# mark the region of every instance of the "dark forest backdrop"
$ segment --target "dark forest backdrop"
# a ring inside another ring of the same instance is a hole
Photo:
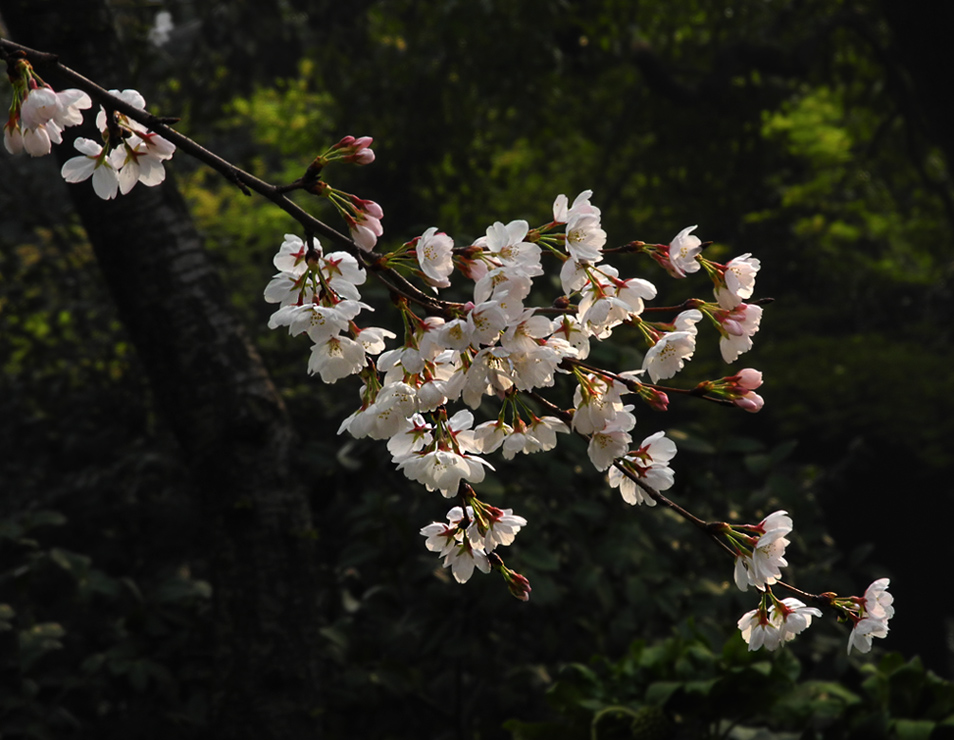
[[[946,515],[951,511],[954,205],[954,124],[944,100],[954,70],[943,50],[953,8],[925,12],[915,3],[785,0],[594,2],[240,0],[222,3],[2,0],[4,36],[48,52],[107,87],[137,87],[155,112],[183,117],[177,128],[270,182],[290,182],[318,152],[345,134],[375,136],[376,163],[336,175],[335,184],[384,205],[386,236],[399,244],[434,224],[465,244],[496,220],[546,221],[554,195],[592,188],[612,243],[665,241],[695,222],[716,260],[751,251],[762,262],[757,295],[775,297],[745,364],[764,371],[766,408],[756,416],[680,403],[669,415],[641,414],[639,432],[667,428],[680,446],[673,497],[710,518],[756,517],[782,507],[795,518],[792,579],[807,590],[859,594],[873,578],[890,575],[899,610],[884,646],[904,657],[845,659],[846,628],[824,620],[779,656],[747,655],[733,623],[753,605],[729,583],[729,570],[688,527],[659,510],[629,509],[587,464],[580,444],[507,465],[480,492],[531,520],[510,556],[533,585],[532,601],[521,605],[489,577],[458,587],[439,571],[417,532],[446,508],[391,470],[379,444],[341,439],[334,432],[358,399],[356,384],[323,385],[305,375],[306,346],[267,331],[262,291],[290,217],[178,155],[166,185],[108,203],[60,180],[56,162],[0,156],[0,669],[0,731],[12,737],[588,737],[595,716],[603,737],[699,737],[735,721],[818,737],[941,737],[933,722],[954,715],[953,690],[910,661],[951,677],[952,616],[945,584],[935,581],[951,557]],[[716,353],[699,352],[692,364],[699,378],[724,374]],[[159,10],[170,11],[175,27],[161,46],[148,39]],[[644,274],[681,301],[682,295],[648,266]],[[637,367],[639,350],[623,347],[618,362]]]

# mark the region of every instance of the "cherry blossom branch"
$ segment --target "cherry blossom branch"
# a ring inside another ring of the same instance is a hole
[[[706,318],[716,326],[723,360],[729,364],[750,349],[768,298],[745,303],[752,295],[760,261],[745,253],[723,265],[700,256],[705,244],[687,226],[667,245],[637,241],[606,251],[599,209],[590,203],[591,191],[582,191],[570,206],[564,194],[554,201],[552,223],[533,230],[522,220],[494,224],[470,246],[454,249],[452,239],[435,228],[385,254],[374,252],[384,213],[379,205],[337,189],[321,179],[322,168],[334,160],[368,165],[374,158],[370,137],[346,137],[314,159],[300,178],[285,186],[274,186],[237,167],[169,126],[179,119],[149,115],[141,95],[129,89],[114,95],[59,62],[58,57],[0,39],[14,95],[3,141],[10,153],[48,154],[63,128],[82,123],[82,113],[96,99],[105,109],[97,118],[104,145],[80,136],[73,144],[82,155],[64,163],[60,174],[73,183],[92,177],[96,195],[108,199],[140,182],[153,187],[164,180],[163,162],[178,148],[220,173],[248,196],[255,191],[293,217],[305,230],[305,242],[289,233],[273,261],[280,271],[265,288],[265,301],[280,304],[268,326],[308,334],[314,343],[308,370],[329,384],[355,373],[364,380],[361,407],[339,427],[357,437],[386,438],[394,462],[407,477],[450,498],[456,490],[462,503],[448,512],[448,525],[436,522],[421,529],[428,549],[440,554],[458,582],[466,582],[475,570],[500,572],[514,596],[526,601],[531,590],[526,578],[508,569],[494,548],[510,544],[527,520],[480,501],[467,481],[479,483],[490,464],[480,456],[502,447],[505,458],[554,448],[557,432],[574,432],[588,441],[588,458],[629,504],[662,504],[704,533],[735,560],[735,582],[742,591],[753,585],[763,593],[759,605],[737,622],[749,649],[778,647],[808,626],[822,612],[793,598],[778,601],[769,588],[775,583],[808,600],[831,607],[855,625],[848,645],[867,653],[873,637],[884,637],[893,611],[886,578],[872,583],[863,597],[808,593],[779,580],[792,521],[785,511],[774,512],[757,524],[707,523],[663,494],[675,481],[669,464],[677,446],[659,430],[633,449],[634,406],[622,403],[621,394],[634,393],[653,409],[666,410],[669,391],[755,412],[761,408],[761,373],[751,368],[683,390],[655,384],[680,372],[694,353],[698,322]],[[704,270],[714,284],[715,302],[691,298],[678,306],[645,308],[644,301],[657,297],[656,286],[640,277],[625,279],[602,257],[625,252],[645,253],[676,279]],[[636,328],[650,345],[642,364],[653,383],[636,381],[637,372],[614,372],[586,363],[590,339],[603,340],[620,324]],[[397,336],[385,328],[359,325],[354,319],[364,308],[358,288],[370,271],[390,292],[404,319],[405,345],[386,351],[386,339]],[[548,308],[524,307],[544,249],[563,263],[560,276],[564,294]],[[286,196],[296,189],[329,199],[348,224],[351,239],[314,217]],[[405,278],[407,272],[435,289],[449,287],[454,268],[475,281],[474,301],[463,304],[432,297]],[[572,408],[565,411],[532,390],[553,385],[556,370],[570,371],[577,383]],[[473,426],[473,413],[464,409],[449,417],[445,403],[459,400],[476,409],[484,396],[496,394],[504,402],[496,419]],[[54,68],[76,88],[56,93],[33,71],[30,63]],[[641,320],[642,311],[678,312],[671,324]],[[538,418],[521,393],[553,414]],[[315,234],[344,250],[325,254]],[[426,319],[415,314],[411,304],[427,311]],[[566,233],[548,233],[564,225]]]
[[[270,184],[240,168],[169,126],[179,118],[157,116],[134,106],[61,63],[57,55],[40,51],[0,38],[0,50],[7,56],[19,52],[38,67],[53,66],[62,77],[105,107],[116,111],[160,134],[177,147],[221,174],[248,196],[254,191],[272,202],[295,219],[306,232],[316,233],[352,254],[393,292],[403,296],[435,313],[445,315],[453,310],[453,305],[427,295],[394,270],[379,267],[376,263],[377,255],[362,251],[354,241],[307,212],[284,195],[290,188]]]

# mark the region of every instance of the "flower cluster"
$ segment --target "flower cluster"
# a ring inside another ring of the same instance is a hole
[[[737,625],[750,651],[763,647],[774,650],[811,625],[812,616],[821,617],[820,610],[791,597],[780,602],[772,592],[771,586],[779,582],[782,568],[788,565],[784,556],[789,540],[785,537],[792,531],[793,523],[786,511],[776,511],[756,525],[721,525],[720,529],[735,551],[735,582],[742,591],[753,585],[762,592],[760,606],[742,616]],[[848,652],[854,647],[861,652],[870,652],[873,637],[885,638],[888,632],[887,622],[894,615],[893,598],[887,591],[889,580],[884,577],[871,584],[863,597],[841,597],[828,593],[813,597],[820,603],[833,608],[842,620],[852,620],[854,627],[849,639]]]
[[[113,199],[118,193],[127,194],[138,183],[154,187],[165,179],[164,161],[172,157],[176,147],[172,143],[122,114],[101,108],[95,119],[103,144],[80,136],[73,144],[80,154],[64,163],[60,173],[67,182],[76,183],[92,178],[93,190],[103,199]],[[14,95],[8,120],[4,127],[4,145],[13,154],[25,151],[34,157],[49,154],[53,143],[62,143],[62,129],[83,123],[82,111],[93,106],[90,97],[84,92],[74,89],[57,92],[39,78],[25,59],[12,61],[8,75],[14,87]],[[111,90],[110,94],[137,109],[145,110],[145,99],[136,90]]]
[[[362,310],[374,310],[360,300],[359,286],[365,282],[366,274],[352,255],[342,251],[325,254],[316,238],[308,245],[295,235],[286,234],[285,239],[272,262],[279,271],[265,289],[265,301],[281,305],[268,321],[270,329],[285,326],[291,335],[306,333],[313,343],[308,369],[311,374],[319,374],[324,382],[331,383],[361,370],[366,365],[366,356],[383,352],[385,339],[396,337],[392,332],[376,327],[359,328],[353,321]]]
[[[13,86],[14,94],[7,122],[4,126],[4,145],[8,152],[15,154],[25,151],[33,157],[50,154],[52,145],[62,143],[62,129],[82,123],[82,111],[91,107],[92,102],[88,95],[80,90],[70,89],[57,92],[39,78],[27,60],[17,58],[10,66],[8,76]]]
[[[366,257],[378,272],[412,274],[433,292],[449,288],[456,270],[472,284],[464,303],[435,300],[422,293],[399,291],[394,298],[404,329],[401,345],[386,349],[384,341],[398,336],[382,327],[362,327],[360,313],[369,309],[358,292],[366,277],[357,260],[344,251],[323,256],[321,245],[288,234],[274,263],[280,271],[265,290],[266,301],[281,304],[268,325],[287,326],[291,334],[307,333],[314,343],[308,369],[330,383],[352,374],[361,377],[360,405],[338,428],[354,437],[386,440],[393,464],[408,478],[448,498],[461,497],[446,523],[424,528],[428,548],[440,554],[459,582],[495,566],[519,595],[530,591],[510,569],[493,563],[487,541],[473,534],[489,509],[471,491],[493,467],[485,457],[500,450],[505,460],[554,448],[559,434],[575,433],[587,439],[587,457],[629,504],[655,505],[658,492],[672,488],[675,444],[659,430],[634,448],[631,433],[636,424],[635,405],[623,399],[630,393],[653,409],[666,410],[670,397],[656,382],[676,375],[693,356],[700,321],[708,317],[732,350],[722,354],[729,361],[750,348],[762,309],[741,302],[752,295],[758,262],[745,255],[722,265],[702,258],[702,242],[686,228],[669,245],[641,246],[677,278],[704,270],[712,280],[717,302],[691,301],[668,322],[645,320],[646,303],[656,296],[656,286],[641,277],[625,277],[617,267],[607,263],[601,216],[587,189],[572,201],[560,194],[553,203],[551,222],[533,229],[526,220],[493,223],[480,238],[461,248],[435,226],[391,251]],[[313,161],[302,187],[331,201],[348,224],[359,252],[369,253],[382,235],[380,205],[337,190],[321,179],[325,165],[337,159],[359,162],[372,140],[347,137]],[[621,327],[627,327],[647,344],[641,367],[615,373],[587,364],[592,343],[607,340]],[[758,371],[749,369],[706,385],[696,394],[728,399],[750,411],[762,405],[751,390],[762,380]],[[754,547],[741,573],[761,587],[777,578],[781,559],[771,554],[788,542],[773,535]],[[547,260],[559,266],[560,294],[546,310],[529,304]],[[556,404],[541,398],[538,391],[557,387],[561,375],[572,388],[572,403]],[[494,398],[500,412],[479,423],[473,414]]]
[[[113,199],[118,193],[127,194],[138,183],[151,187],[165,181],[164,161],[172,157],[176,147],[172,143],[122,114],[101,109],[95,119],[104,144],[82,137],[75,139],[74,146],[81,154],[64,163],[60,173],[67,182],[78,183],[91,177],[95,194],[104,199]],[[112,94],[137,109],[145,110],[145,99],[135,90],[128,89],[123,91],[111,90]]]
[[[658,492],[668,490],[674,483],[674,474],[668,463],[676,455],[676,445],[660,431],[644,439],[639,448],[621,457],[609,471],[608,480],[611,487],[618,488],[624,501],[632,505],[644,503],[649,506],[655,506],[656,502],[636,480]]]
[[[438,554],[460,584],[476,571],[498,570],[512,595],[526,601],[531,591],[528,580],[505,565],[495,549],[511,544],[527,520],[481,501],[472,488],[494,467],[483,457],[499,450],[505,459],[555,448],[559,433],[584,436],[590,461],[630,505],[664,502],[714,535],[722,535],[735,558],[735,582],[743,592],[753,585],[761,594],[759,606],[737,621],[749,649],[776,649],[810,626],[821,611],[796,598],[777,599],[771,589],[779,583],[793,522],[785,511],[776,511],[754,526],[702,522],[661,495],[674,485],[675,444],[659,430],[632,448],[637,406],[622,399],[628,393],[655,411],[667,411],[672,393],[685,393],[755,412],[762,408],[761,373],[751,368],[685,389],[658,386],[659,381],[675,377],[694,356],[700,323],[707,319],[717,332],[722,359],[729,364],[751,349],[763,315],[762,301],[751,302],[760,261],[745,253],[722,264],[703,257],[706,244],[687,226],[666,245],[638,241],[606,251],[607,235],[589,189],[571,201],[562,193],[553,202],[551,222],[532,229],[527,221],[494,222],[482,237],[463,247],[436,227],[384,254],[373,252],[383,236],[381,205],[334,188],[322,179],[324,167],[335,160],[364,166],[375,161],[371,137],[346,136],[319,156],[288,190],[302,189],[330,200],[349,227],[352,247],[327,253],[315,237],[287,234],[273,261],[278,272],[265,288],[265,301],[278,305],[268,326],[308,335],[313,344],[307,370],[329,384],[353,374],[362,378],[359,407],[340,424],[339,433],[384,440],[397,469],[429,490],[461,500],[445,517],[420,529],[427,549]],[[145,111],[145,100],[136,90],[110,91],[95,119],[102,143],[79,137],[74,144],[80,155],[65,162],[60,173],[71,184],[91,179],[95,193],[104,200],[130,192],[137,183],[153,187],[165,179],[164,163],[176,150],[171,142],[108,105]],[[92,98],[80,90],[55,91],[38,77],[22,54],[8,58],[8,75],[15,93],[3,134],[9,152],[47,155],[66,127],[80,124]],[[655,285],[642,277],[627,277],[606,259],[610,252],[646,254],[675,279],[703,272],[712,282],[714,300],[690,299],[671,309],[671,321],[648,321],[646,303],[658,295]],[[861,597],[798,593],[833,609],[854,625],[847,650],[869,651],[874,637],[885,637],[894,609],[887,579],[879,579]],[[374,308],[361,300],[367,266],[388,286],[404,326],[399,345],[388,348],[386,341],[399,335],[383,327],[361,325],[360,317]],[[646,346],[640,367],[617,372],[590,362],[591,343],[609,339],[622,326]],[[450,288],[455,271],[471,283],[461,303],[437,299],[415,287],[406,276],[416,277],[433,293]],[[532,305],[543,285],[562,290],[545,308]],[[473,412],[487,408],[489,398],[501,404],[497,413],[477,424]],[[540,390],[570,386],[562,403],[541,396]],[[545,259],[560,267],[543,282]]]
[[[606,261],[606,234],[588,189],[571,201],[561,194],[553,202],[551,222],[533,229],[526,220],[492,223],[482,236],[462,248],[436,226],[385,254],[370,253],[383,233],[379,223],[384,213],[377,204],[337,190],[322,180],[325,165],[337,159],[360,162],[372,140],[347,137],[313,161],[300,186],[331,201],[348,224],[361,257],[379,273],[411,274],[433,292],[450,288],[455,271],[471,282],[464,302],[440,301],[414,289],[397,291],[394,298],[404,329],[400,345],[386,349],[384,340],[398,337],[382,327],[362,327],[360,314],[370,308],[358,293],[366,274],[347,251],[324,256],[320,245],[288,234],[274,263],[280,271],[265,290],[266,301],[281,304],[268,325],[287,326],[291,334],[307,333],[314,343],[309,369],[330,383],[352,374],[362,378],[359,407],[340,425],[339,433],[385,440],[395,466],[412,480],[447,497],[461,496],[460,516],[446,525],[428,525],[428,548],[440,553],[459,581],[491,566],[486,549],[460,521],[480,520],[484,507],[473,494],[462,494],[494,468],[484,457],[500,450],[505,460],[554,448],[559,434],[575,433],[588,439],[588,458],[630,504],[657,502],[648,492],[668,490],[675,480],[669,464],[677,449],[661,430],[647,437],[634,449],[631,433],[637,422],[635,405],[623,399],[630,393],[653,409],[666,410],[670,397],[656,382],[675,376],[693,356],[700,321],[708,317],[722,337],[747,337],[749,341],[732,343],[731,359],[750,348],[756,322],[742,315],[760,316],[761,309],[740,302],[752,294],[757,263],[746,255],[723,265],[702,258],[702,242],[686,228],[668,246],[640,247],[679,278],[704,269],[712,280],[717,302],[694,300],[668,322],[645,320],[646,302],[656,297],[656,287],[646,279],[626,276]],[[617,373],[592,366],[588,361],[592,343],[607,340],[624,326],[647,346],[641,367]],[[737,405],[754,410],[752,369],[707,385],[707,397],[741,399]],[[530,305],[548,260],[559,267],[559,294],[546,309]],[[539,390],[556,388],[563,376],[572,390],[572,403],[543,400]],[[479,423],[473,414],[495,398],[500,412]],[[517,581],[501,566],[508,587]]]
[[[426,537],[425,546],[443,558],[443,567],[450,567],[454,578],[460,583],[465,583],[477,568],[486,574],[492,567],[491,556],[501,570],[512,593],[522,600],[527,600],[531,589],[526,578],[505,568],[499,557],[490,555],[496,547],[510,545],[521,528],[527,524],[524,518],[513,514],[511,509],[502,510],[483,503],[471,496],[467,507],[454,506],[447,514],[447,524],[434,522],[422,528],[419,533]]]
[[[781,577],[781,567],[789,565],[784,557],[786,547],[790,543],[786,536],[792,531],[793,523],[786,511],[777,511],[764,519],[757,525],[742,525],[731,533],[735,537],[736,553],[734,579],[739,589],[745,591],[750,585],[762,590],[778,581]],[[751,532],[758,537],[737,534],[739,530]]]
[[[763,598],[759,608],[748,612],[739,620],[738,627],[751,652],[763,647],[769,650],[774,650],[810,626],[813,616],[821,618],[822,614],[818,608],[808,606],[796,598],[776,599],[769,591]]]
[[[868,587],[862,597],[850,597],[846,599],[833,598],[833,606],[842,610],[843,615],[853,623],[853,629],[849,638],[848,653],[854,648],[863,653],[870,652],[872,645],[872,638],[885,638],[889,632],[888,621],[894,616],[893,596],[887,592],[890,581],[886,577],[875,581]]]

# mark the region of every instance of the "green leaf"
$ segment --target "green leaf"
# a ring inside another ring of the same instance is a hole
[[[684,686],[683,682],[673,681],[658,681],[648,685],[645,695],[645,699],[646,703],[659,706],[663,706],[675,692]]]
[[[936,725],[936,723],[930,720],[896,719],[893,723],[893,729],[897,736],[898,740],[928,740]]]
[[[526,722],[516,719],[511,719],[503,722],[503,728],[511,733],[512,740],[577,740],[582,736],[569,725],[552,722]]]
[[[55,511],[44,510],[31,513],[26,517],[25,525],[27,530],[42,526],[64,526],[68,521],[65,515]]]
[[[48,653],[62,648],[63,644],[59,640],[65,635],[65,631],[61,625],[51,622],[37,624],[30,628],[20,631],[18,635],[20,661],[22,670],[26,672],[41,658]]]
[[[88,557],[59,548],[52,548],[48,554],[49,558],[57,565],[65,571],[70,573],[77,577],[86,573],[92,560]]]
[[[703,696],[707,696],[711,692],[713,687],[721,681],[721,678],[713,678],[706,680],[701,680],[687,681],[684,686],[686,693],[691,694],[697,694]]]
[[[211,598],[211,585],[204,581],[174,577],[166,580],[157,588],[156,599],[161,603],[169,603],[189,600],[194,598],[207,599]]]

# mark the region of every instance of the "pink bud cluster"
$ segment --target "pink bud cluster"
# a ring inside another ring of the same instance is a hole
[[[334,159],[340,159],[345,162],[361,165],[371,164],[376,157],[370,146],[373,142],[372,136],[356,137],[348,135],[344,137],[329,150],[335,153],[326,157],[327,161]]]

